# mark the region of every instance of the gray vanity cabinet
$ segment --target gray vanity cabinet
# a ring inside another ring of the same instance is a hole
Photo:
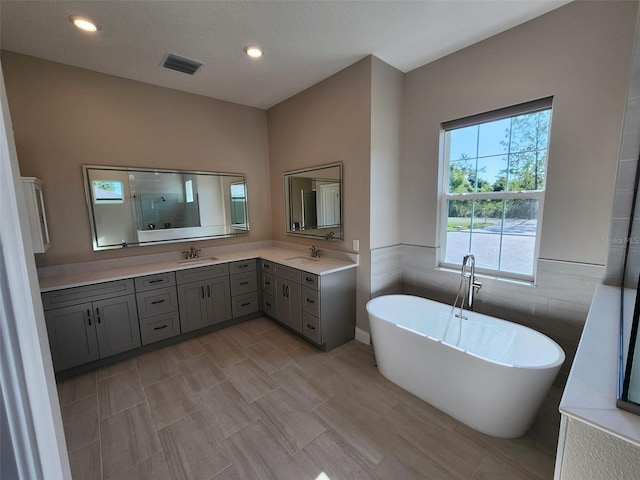
[[[140,321],[141,344],[145,345],[176,336],[180,334],[180,325],[175,273],[171,272],[162,273],[135,278],[136,296]]]
[[[302,325],[301,288],[300,284],[290,280],[287,280],[281,277],[276,277],[276,319],[288,326],[297,332],[302,332]]]
[[[180,318],[181,332],[185,333],[228,320],[232,318],[229,275],[228,264],[221,264],[212,266],[189,269],[176,272],[176,277]]]
[[[299,333],[309,341],[322,350],[329,351],[353,339],[355,335],[356,297],[356,269],[347,269],[319,276],[277,263],[261,260],[261,283],[263,312]]]
[[[48,333],[55,371],[60,371],[141,346],[139,324],[132,279],[46,292],[42,296]]]
[[[275,303],[274,293],[275,291],[275,278],[272,274],[268,273],[263,270],[261,273],[261,282],[262,304],[262,309],[265,313],[273,318],[276,318]]]
[[[329,351],[353,339],[355,335],[356,305],[356,269],[347,269],[319,276],[302,271],[301,277],[302,289],[302,295],[303,321],[302,332],[305,337],[325,351]]]
[[[55,371],[59,371],[99,359],[99,354],[95,322],[93,318],[93,307],[91,303],[86,303],[68,307],[45,311],[45,317],[51,352]]]
[[[300,270],[264,260],[261,261],[262,279],[263,301],[263,310],[277,320],[297,332],[302,333],[302,311],[300,278],[301,274]]]
[[[141,342],[139,328],[139,321],[136,308],[135,295],[127,295],[129,296],[115,298],[93,302],[95,317],[97,325],[96,330],[100,355],[101,358],[117,354],[140,346]]]
[[[256,312],[260,310],[260,306],[258,294],[258,285],[255,259],[238,261],[229,263],[230,283],[231,296],[233,319]]]

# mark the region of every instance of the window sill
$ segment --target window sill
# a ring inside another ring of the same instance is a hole
[[[487,279],[502,282],[504,282],[515,285],[529,287],[536,287],[535,279],[528,280],[526,279],[519,279],[501,276],[493,274],[479,272],[474,275],[478,278],[483,279]],[[461,267],[441,266],[436,266],[435,270],[446,272],[458,275],[461,275]]]

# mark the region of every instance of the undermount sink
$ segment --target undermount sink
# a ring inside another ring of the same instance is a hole
[[[216,257],[209,257],[203,258],[197,257],[195,258],[185,259],[179,260],[175,263],[182,264],[192,264],[206,262],[218,260]]]
[[[305,264],[306,263],[312,263],[320,261],[321,259],[316,257],[298,256],[293,256],[295,257],[289,257],[284,259],[289,262]]]

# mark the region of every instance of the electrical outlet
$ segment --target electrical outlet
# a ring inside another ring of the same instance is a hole
[[[353,240],[353,251],[355,252],[359,252],[359,240]]]

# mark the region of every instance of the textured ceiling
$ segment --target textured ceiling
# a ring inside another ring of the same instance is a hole
[[[1,0],[0,5],[0,45],[3,49],[122,77],[261,108],[268,108],[305,89],[370,54],[406,72],[568,3],[568,0],[436,1],[161,1],[157,0],[137,1],[13,1]],[[205,64],[193,77],[160,67],[161,62],[167,51],[195,59]],[[75,29],[67,19],[71,14],[89,17],[101,26],[101,30],[93,35]],[[258,44],[266,52],[261,59],[251,60],[242,51],[247,44]]]

